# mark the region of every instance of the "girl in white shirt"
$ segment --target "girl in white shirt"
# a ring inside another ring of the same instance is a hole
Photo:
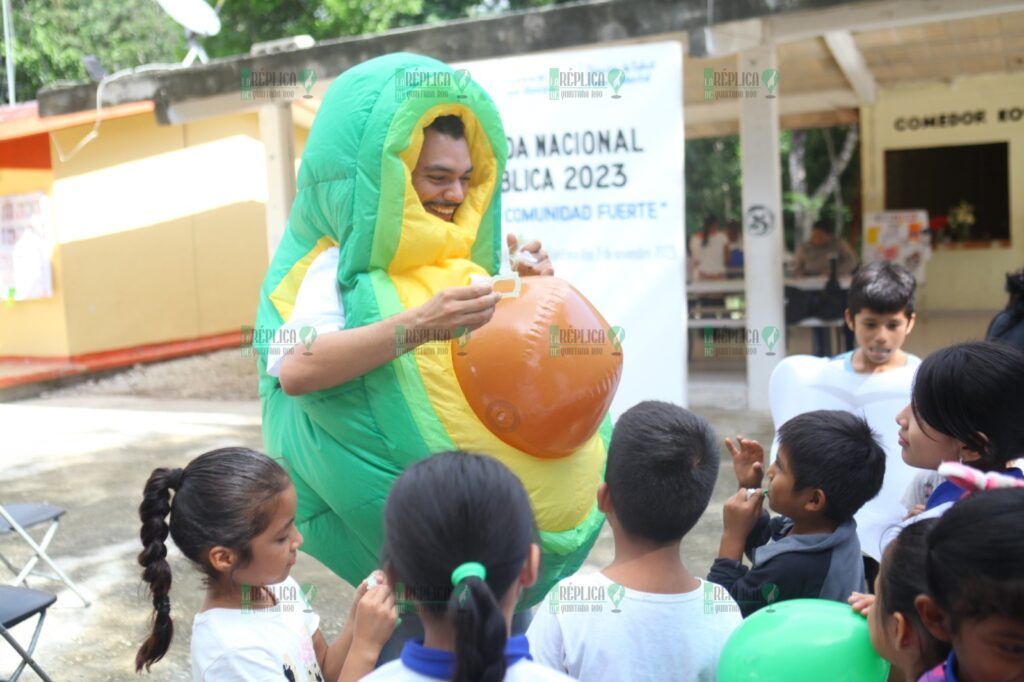
[[[318,628],[319,617],[311,610],[299,585],[289,575],[303,540],[294,523],[297,499],[287,471],[264,454],[244,448],[233,447],[209,451],[180,469],[156,468],[148,479],[140,507],[142,551],[138,559],[151,593],[155,612],[152,629],[136,655],[136,670],[147,669],[166,654],[173,636],[170,602],[171,570],[166,558],[166,539],[169,533],[177,546],[206,576],[207,590],[203,606],[194,619],[191,644],[194,681],[266,681],[317,682],[358,679],[372,670],[384,643],[393,630],[397,616],[392,591],[384,584],[368,588],[366,581],[359,587],[342,633],[329,645]]]
[[[422,616],[425,639],[407,641],[399,659],[388,663],[364,679],[374,682],[397,680],[452,680],[456,682],[557,681],[572,679],[533,662],[525,635],[509,636],[513,614],[522,589],[536,583],[540,557],[539,546],[533,542],[536,532],[529,500],[521,482],[507,467],[491,457],[460,452],[449,452],[431,456],[409,467],[396,481],[388,497],[385,513],[384,569],[390,582],[397,586],[399,603],[413,606]]]

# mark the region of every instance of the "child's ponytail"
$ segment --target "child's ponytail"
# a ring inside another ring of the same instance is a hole
[[[449,452],[431,456],[412,465],[394,482],[385,511],[386,536],[383,559],[394,579],[418,604],[425,620],[445,619],[454,629],[456,661],[452,679],[458,682],[498,682],[504,678],[507,666],[508,628],[500,601],[513,591],[531,553],[536,534],[529,498],[520,480],[506,467],[491,457],[461,452]]]
[[[455,586],[448,603],[448,614],[455,627],[456,666],[452,682],[498,682],[504,678],[506,670],[504,651],[507,638],[507,628],[504,617],[497,599],[485,580],[485,569],[480,563],[470,562],[456,568],[452,581]]]
[[[160,660],[167,652],[173,637],[173,622],[170,616],[169,592],[172,580],[171,568],[166,559],[167,550],[165,543],[169,533],[169,526],[166,521],[171,508],[171,490],[176,490],[180,484],[183,469],[157,468],[150,476],[145,486],[143,500],[138,510],[142,524],[140,533],[143,549],[138,556],[138,562],[144,568],[142,577],[149,587],[155,612],[151,631],[137,652],[135,663],[137,673],[145,667],[148,671],[152,664]]]

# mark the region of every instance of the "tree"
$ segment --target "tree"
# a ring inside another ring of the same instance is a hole
[[[423,12],[423,0],[375,0],[371,3],[357,0],[232,0],[223,4],[219,10],[222,26],[220,34],[203,40],[204,47],[211,57],[221,57],[249,53],[251,44],[299,35],[309,35],[318,41],[337,37],[381,32],[404,23]]]
[[[801,243],[806,240],[814,223],[818,218],[831,193],[834,200],[833,218],[837,235],[846,219],[840,179],[857,150],[858,128],[855,123],[848,127],[842,150],[837,155],[831,129],[822,129],[820,133],[825,146],[829,163],[825,176],[813,192],[808,193],[805,163],[807,137],[811,130],[792,130],[788,162],[790,192],[787,193],[787,209],[794,213],[795,223],[795,243]]]
[[[741,197],[740,143],[738,135],[724,137],[687,140],[685,144],[685,183],[686,197],[685,205],[687,232],[691,234],[700,230],[705,216],[710,213],[715,215],[723,222],[732,219],[740,219],[742,210]]]
[[[109,73],[149,63],[179,63],[187,51],[183,28],[166,15],[154,0],[13,0],[12,9],[15,38],[16,94],[18,101],[34,99],[38,90],[45,85],[89,80],[81,59],[87,55],[95,55]],[[216,4],[223,28],[218,35],[202,39],[203,47],[212,58],[248,54],[253,43],[306,34],[318,40],[380,32],[393,28],[435,23],[445,20],[498,13],[563,2],[567,0],[391,0],[221,0]],[[2,94],[6,100],[6,82]],[[0,38],[0,55],[4,46]]]
[[[780,150],[783,187],[786,201],[783,216],[784,234],[787,248],[793,249],[800,240],[798,222],[807,220],[807,226],[820,216],[830,219],[837,225],[836,234],[844,234],[839,225],[847,225],[859,219],[860,175],[857,126],[804,130],[785,130],[780,132]],[[688,234],[700,231],[705,214],[713,213],[721,220],[742,219],[742,205],[741,150],[739,136],[687,140],[685,150],[686,223]],[[845,134],[841,150],[836,151],[833,136],[840,132]],[[808,186],[816,189],[808,195]]]
[[[173,62],[182,60],[186,49],[182,29],[151,0],[119,0],[115,2],[97,2],[93,0],[13,0],[11,9],[14,34],[17,101],[34,99],[37,91],[44,85],[56,84],[62,81],[88,81],[88,76],[80,58],[90,54],[97,56],[108,72],[152,62]],[[7,100],[6,70],[3,69],[3,101]],[[0,33],[0,54],[5,55],[5,46]]]

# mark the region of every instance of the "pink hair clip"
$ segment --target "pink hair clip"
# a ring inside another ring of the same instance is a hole
[[[983,472],[958,462],[943,462],[938,468],[938,473],[959,487],[965,490],[969,494],[974,492],[1004,488],[1024,488],[1024,480],[996,472]]]

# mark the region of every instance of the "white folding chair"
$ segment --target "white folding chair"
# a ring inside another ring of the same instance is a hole
[[[66,512],[62,508],[43,503],[27,503],[23,504],[0,505],[0,536],[14,533],[21,537],[35,553],[20,570],[5,556],[0,552],[0,561],[17,576],[10,584],[28,586],[27,580],[30,575],[61,581],[79,597],[85,606],[89,606],[90,602],[68,576],[59,568],[46,551],[59,526],[59,520]],[[49,523],[41,542],[37,543],[26,529]],[[53,574],[35,570],[38,561],[42,561],[52,569]]]

